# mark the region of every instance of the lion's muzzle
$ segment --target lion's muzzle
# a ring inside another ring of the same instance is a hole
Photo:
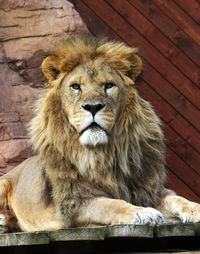
[[[82,106],[83,109],[88,113],[88,112],[92,115],[93,121],[91,121],[89,125],[81,132],[80,141],[81,144],[84,145],[90,145],[95,146],[98,144],[104,144],[108,143],[108,138],[106,132],[102,127],[102,125],[101,121],[96,122],[97,116],[101,110],[105,107],[105,104],[100,102],[96,103],[84,103]]]

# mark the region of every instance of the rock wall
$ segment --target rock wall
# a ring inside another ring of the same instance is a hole
[[[87,29],[79,15],[75,10],[72,4],[66,0],[0,0],[0,175],[7,172],[32,154],[30,146],[28,144],[28,139],[26,129],[26,125],[32,117],[32,111],[31,106],[43,87],[45,80],[40,69],[41,63],[46,54],[58,43],[75,34],[88,33]]]

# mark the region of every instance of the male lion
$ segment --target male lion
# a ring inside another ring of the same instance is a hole
[[[81,226],[117,224],[153,224],[165,222],[165,218],[176,218],[183,222],[200,222],[200,205],[189,201],[164,188],[165,178],[165,168],[163,135],[160,125],[160,121],[149,103],[141,98],[137,93],[134,83],[142,68],[142,60],[137,54],[137,49],[128,46],[121,42],[109,42],[103,39],[98,39],[91,37],[76,37],[69,40],[54,51],[43,61],[42,70],[47,79],[49,84],[36,104],[36,114],[30,124],[30,134],[34,149],[39,154],[26,160],[13,170],[0,178],[0,220],[2,231],[10,229],[10,221],[16,218],[19,229],[23,231],[48,230]]]

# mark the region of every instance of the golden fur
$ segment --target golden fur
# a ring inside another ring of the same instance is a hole
[[[19,228],[26,231],[64,228],[63,227],[130,223],[141,224],[148,223],[153,224],[165,221],[164,217],[156,208],[169,217],[176,217],[184,221],[198,221],[200,217],[200,206],[175,195],[164,188],[165,178],[165,167],[163,135],[160,125],[160,121],[149,103],[141,98],[136,91],[134,82],[142,69],[142,62],[137,50],[119,42],[109,42],[103,39],[100,40],[92,37],[76,37],[69,40],[54,51],[45,59],[42,65],[42,70],[47,79],[49,84],[36,104],[34,117],[30,124],[30,135],[33,146],[38,154],[22,163],[15,169],[1,178],[0,183],[0,209],[6,211],[7,206],[17,219]],[[187,210],[186,215],[182,215],[183,208]],[[98,112],[92,113],[94,109],[98,107]],[[195,210],[190,214],[193,206]]]

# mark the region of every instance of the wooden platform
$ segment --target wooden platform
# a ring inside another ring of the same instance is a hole
[[[200,250],[200,223],[194,224],[168,224],[158,225],[154,227],[147,225],[122,225],[106,226],[91,228],[73,228],[54,231],[45,231],[25,233],[24,232],[16,233],[0,234],[0,253],[35,253],[38,251],[46,251],[46,253],[108,253],[153,252],[157,251],[162,252],[168,252]]]

